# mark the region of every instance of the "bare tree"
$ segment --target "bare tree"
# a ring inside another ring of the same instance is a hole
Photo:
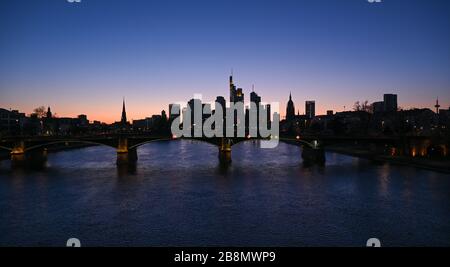
[[[361,101],[357,101],[354,103],[353,110],[356,111],[363,111],[371,113],[373,109],[372,105],[371,104],[370,105],[368,100],[367,100],[360,102]]]
[[[360,111],[361,109],[361,105],[359,101],[356,101],[353,106],[353,110],[356,111]]]
[[[368,100],[365,100],[361,106],[361,110],[366,112],[371,113],[372,111],[372,106],[373,105],[369,104]]]
[[[46,116],[46,110],[44,106],[40,106],[40,107],[35,108],[33,111],[32,115],[36,115],[38,118],[42,118]]]

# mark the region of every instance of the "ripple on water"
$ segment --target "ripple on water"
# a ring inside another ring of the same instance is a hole
[[[368,238],[376,236],[386,245],[400,246],[411,245],[449,246],[450,190],[450,175],[386,164],[374,164],[370,161],[332,153],[326,153],[327,161],[326,166],[305,168],[302,164],[300,148],[282,143],[275,149],[260,149],[258,142],[246,142],[233,146],[232,164],[225,168],[218,163],[217,148],[208,144],[191,141],[171,142],[155,142],[138,148],[139,159],[135,169],[118,169],[115,164],[116,156],[114,149],[98,146],[49,154],[47,169],[38,171],[10,170],[8,160],[0,163],[0,243],[7,245],[63,245],[69,236],[79,237],[85,245],[106,245],[193,246],[214,245],[237,246],[303,246],[307,245],[344,246],[362,246]]]

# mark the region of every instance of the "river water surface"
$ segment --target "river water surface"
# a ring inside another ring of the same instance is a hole
[[[260,149],[258,142],[246,142],[233,146],[232,163],[227,169],[219,165],[216,147],[205,143],[184,140],[146,144],[138,149],[139,160],[135,170],[120,170],[115,166],[116,154],[115,149],[98,146],[49,154],[47,167],[40,171],[11,169],[9,161],[0,161],[0,246],[64,246],[68,238],[75,237],[81,240],[82,246],[364,246],[368,238],[378,237],[384,246],[450,246],[450,175],[408,167],[374,163],[370,161],[333,153],[326,153],[327,161],[325,166],[303,167],[300,148],[282,143],[275,149]]]

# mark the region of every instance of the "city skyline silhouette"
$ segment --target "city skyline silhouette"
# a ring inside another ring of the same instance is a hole
[[[284,117],[285,103],[290,91],[296,103],[314,99],[317,103],[317,114],[325,114],[327,110],[341,111],[350,109],[355,101],[368,100],[375,103],[383,93],[399,94],[401,108],[432,108],[437,97],[445,109],[450,103],[449,87],[450,48],[449,23],[446,18],[450,5],[447,1],[424,2],[420,1],[409,1],[407,10],[403,1],[391,1],[377,5],[363,1],[287,1],[281,4],[269,1],[216,1],[212,3],[205,1],[162,3],[138,1],[131,3],[113,0],[105,4],[101,1],[83,1],[79,3],[58,1],[9,1],[4,3],[0,12],[2,26],[2,41],[0,45],[1,107],[29,113],[37,106],[50,106],[61,116],[73,117],[82,113],[89,114],[91,119],[113,123],[117,116],[116,108],[123,96],[127,97],[129,118],[138,119],[167,110],[167,104],[182,99],[188,99],[196,92],[213,101],[217,95],[226,95],[226,77],[233,67],[236,82],[248,93],[254,88],[267,102],[278,101]],[[300,113],[304,113],[303,105],[298,105]]]
[[[42,0],[1,0],[0,5],[0,193],[0,247],[102,247],[106,257],[108,247],[137,247],[154,266],[159,258],[166,263],[285,264],[289,259],[297,263],[309,256],[316,261],[322,259],[309,252],[312,247],[348,247],[349,257],[338,251],[339,257],[346,260],[355,255],[350,247],[450,247],[450,193],[450,0]],[[437,257],[424,255],[413,250],[413,254],[433,259]],[[48,259],[40,249],[36,255]]]

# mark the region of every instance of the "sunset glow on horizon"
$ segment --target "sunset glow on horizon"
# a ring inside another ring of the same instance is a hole
[[[374,6],[363,0],[339,1],[286,1],[281,4],[277,1],[187,1],[164,2],[111,0],[113,1],[84,0],[80,3],[69,3],[65,1],[2,1],[0,11],[0,108],[19,110],[28,114],[40,106],[50,107],[58,117],[74,117],[85,113],[90,121],[97,120],[108,123],[120,120],[122,100],[125,96],[128,120],[142,119],[168,110],[168,104],[182,101],[186,102],[196,94],[202,94],[204,102],[213,102],[217,95],[229,100],[228,79],[232,68],[236,86],[243,88],[247,104],[253,85],[264,102],[279,102],[281,117],[285,114],[286,103],[291,91],[296,110],[303,114],[306,100],[316,100],[316,115],[325,114],[328,109],[337,112],[351,110],[355,101],[381,101],[385,93],[397,93],[400,108],[433,108],[437,97],[443,109],[450,108],[450,22],[448,18],[450,7],[449,1],[410,1],[392,0]]]

